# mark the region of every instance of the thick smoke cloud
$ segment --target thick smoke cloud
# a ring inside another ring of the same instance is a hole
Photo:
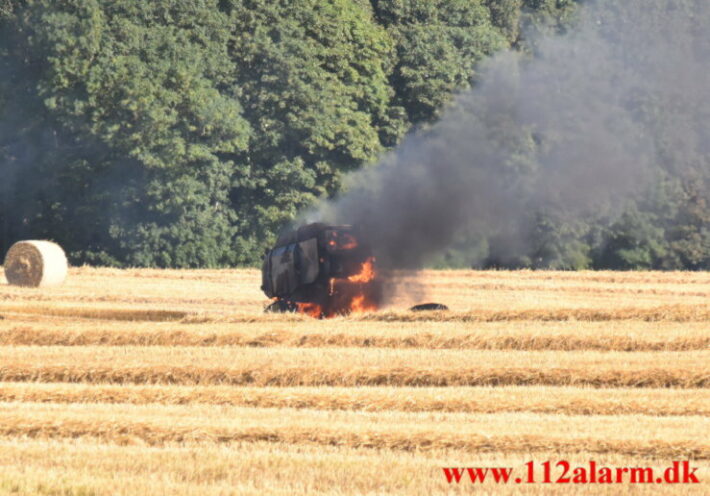
[[[710,141],[707,124],[710,120],[710,32],[703,21],[709,19],[707,1],[635,0],[620,2],[611,0],[585,4],[575,25],[564,35],[533,40],[534,56],[510,52],[498,55],[483,66],[475,89],[459,96],[441,121],[425,132],[408,137],[396,151],[382,158],[381,162],[350,177],[346,193],[310,213],[309,217],[359,225],[374,245],[380,262],[391,268],[419,268],[463,233],[500,241],[495,249],[506,251],[524,250],[536,213],[551,208],[572,220],[622,209],[625,200],[643,189],[659,165],[670,171]],[[685,118],[674,128],[672,115],[706,116],[691,133]],[[675,157],[662,157],[657,148],[659,138],[677,152]],[[672,125],[657,126],[657,115]]]

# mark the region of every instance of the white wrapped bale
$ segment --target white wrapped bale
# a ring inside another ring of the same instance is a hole
[[[6,255],[4,263],[5,276],[9,284],[28,287],[47,287],[60,285],[65,281],[68,270],[68,264],[66,256],[62,248],[54,242],[34,240],[30,241],[21,241],[14,244]]]

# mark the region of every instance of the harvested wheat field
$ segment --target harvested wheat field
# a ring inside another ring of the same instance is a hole
[[[64,286],[38,289],[11,286],[0,276],[0,494],[104,495],[347,494],[706,494],[710,494],[710,273],[678,272],[426,271],[399,275],[398,285],[411,288],[418,301],[401,293],[379,312],[320,320],[294,314],[262,314],[266,301],[259,289],[260,273],[253,270],[128,270],[72,268]],[[542,463],[551,460],[553,481],[563,473],[555,464],[566,460],[571,467],[642,467],[660,476],[675,461],[689,461],[700,483],[587,483],[570,484],[542,483]],[[490,480],[473,485],[466,472],[459,483],[448,483],[444,467],[511,467],[514,479],[506,484]],[[407,307],[422,300],[446,303],[452,310],[412,313]],[[530,460],[535,463],[536,483],[515,483],[515,477],[524,477]]]

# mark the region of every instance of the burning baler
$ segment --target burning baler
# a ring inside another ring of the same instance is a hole
[[[348,314],[355,311],[377,310],[381,297],[381,287],[375,273],[375,260],[370,247],[352,226],[312,223],[287,232],[281,235],[273,248],[265,253],[262,269],[262,289],[266,295],[274,300],[267,310],[277,312],[301,312],[319,318]]]

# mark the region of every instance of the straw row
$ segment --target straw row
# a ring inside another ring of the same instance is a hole
[[[710,351],[674,352],[616,352],[576,351],[570,352],[536,351],[431,350],[326,348],[148,347],[17,347],[5,348],[0,366],[0,381],[19,381],[109,383],[223,384],[265,386],[466,386],[505,385],[587,385],[601,387],[675,387],[694,388],[710,386]]]
[[[662,340],[637,334],[632,336],[610,332],[583,335],[579,332],[553,333],[519,331],[515,333],[489,332],[482,328],[473,332],[437,333],[428,332],[388,333],[386,329],[370,332],[319,332],[300,330],[284,330],[260,332],[230,332],[195,329],[185,326],[166,329],[149,329],[133,330],[125,328],[111,329],[87,328],[78,330],[46,329],[23,326],[16,326],[0,331],[0,345],[71,346],[103,345],[108,346],[198,346],[299,347],[322,348],[327,347],[457,349],[502,350],[554,350],[563,351],[586,350],[615,351],[675,351],[710,350],[710,334],[689,332],[684,336]]]
[[[638,320],[648,322],[699,322],[710,321],[710,305],[702,304],[675,304],[646,307],[621,307],[612,309],[571,307],[567,308],[544,308],[497,310],[480,309],[463,312],[422,312],[388,311],[350,316],[348,320],[372,322],[460,322],[551,321],[572,321],[605,322],[620,320]],[[307,317],[298,316],[294,319],[281,315],[236,314],[232,315],[216,314],[199,314],[163,309],[126,309],[91,307],[78,307],[1,305],[0,312],[10,314],[104,320],[161,322],[162,321],[180,321],[184,323],[225,322],[270,322],[286,320],[302,320]]]
[[[0,383],[0,402],[32,402],[65,404],[78,403],[121,403],[143,405],[154,403],[170,405],[203,404],[266,408],[286,408],[382,412],[395,411],[420,412],[454,412],[477,413],[526,412],[566,415],[617,415],[638,414],[662,416],[710,416],[710,389],[602,389],[551,387],[522,387],[476,388],[468,387],[430,388],[308,387],[287,387],[279,388],[257,387],[146,385],[109,385],[50,383]]]
[[[220,443],[261,441],[405,450],[458,449],[485,452],[515,452],[548,451],[584,452],[598,454],[613,453],[646,457],[710,459],[710,447],[706,435],[710,425],[710,419],[698,417],[653,417],[637,416],[571,417],[528,414],[501,414],[487,415],[465,414],[328,412],[283,409],[237,408],[204,406],[53,405],[0,403],[0,436],[25,436],[31,438],[75,438],[90,437],[117,443],[160,445],[171,442],[203,442]]]

